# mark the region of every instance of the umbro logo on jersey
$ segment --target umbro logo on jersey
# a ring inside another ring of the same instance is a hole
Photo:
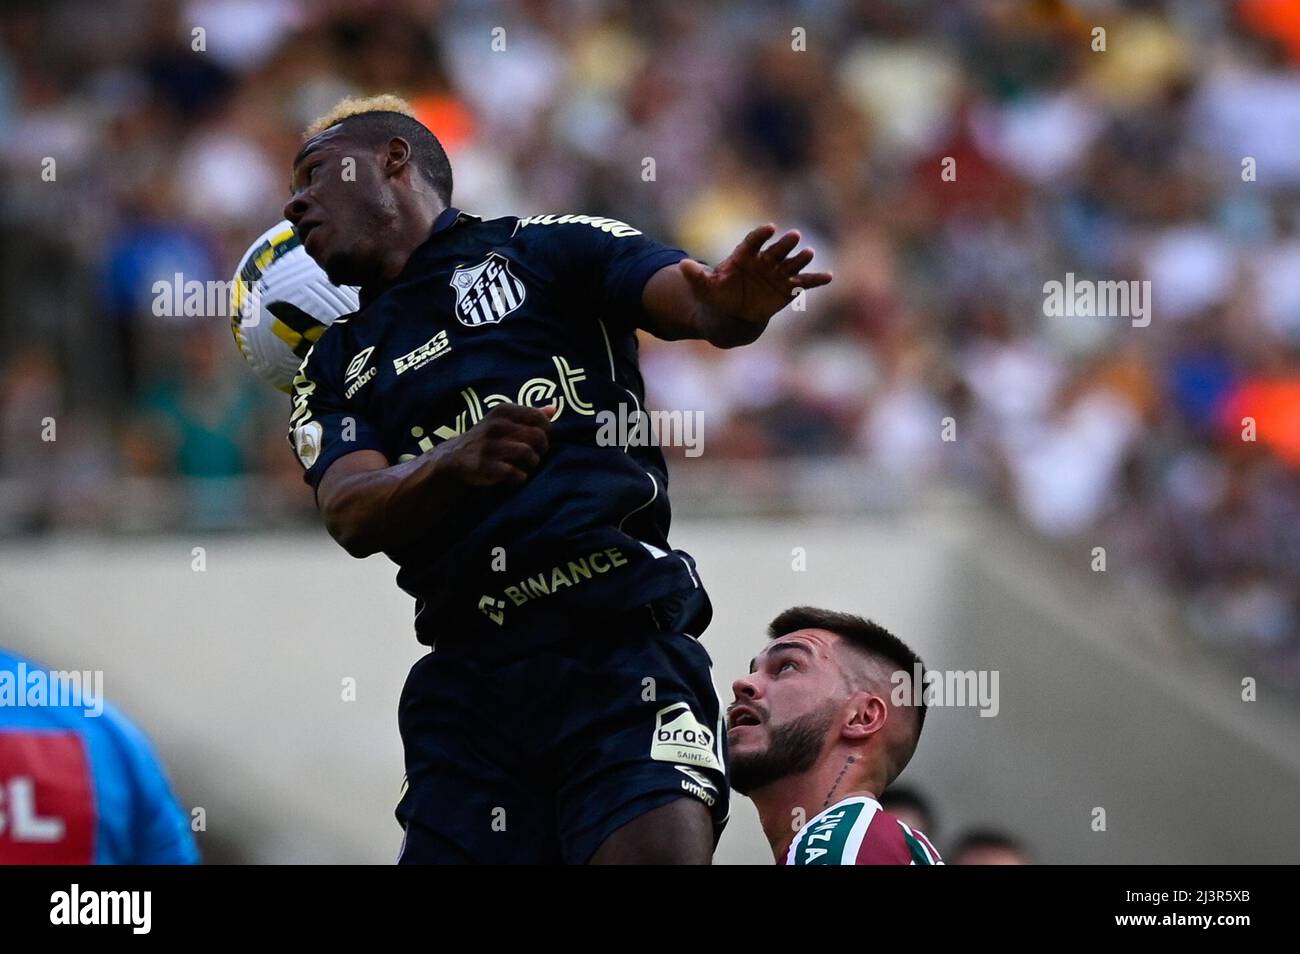
[[[370,356],[374,350],[374,345],[364,349],[355,356],[350,362],[345,372],[345,380],[349,380],[355,378],[361,372]]]
[[[350,399],[357,391],[374,377],[377,368],[372,366],[362,374],[362,371],[374,350],[375,346],[370,346],[358,353],[350,362],[345,372],[345,398]]]
[[[472,327],[498,323],[524,303],[526,293],[524,284],[511,273],[508,259],[494,251],[482,262],[473,266],[460,266],[453,271],[450,282],[456,293],[455,313],[462,324]]]

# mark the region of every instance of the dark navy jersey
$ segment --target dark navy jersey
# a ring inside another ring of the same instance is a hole
[[[643,322],[642,289],[653,273],[686,257],[685,252],[656,243],[621,221],[580,215],[505,217],[488,221],[448,208],[392,284],[361,291],[361,310],[330,325],[304,360],[294,384],[290,439],[313,488],[337,458],[364,448],[379,451],[396,465],[464,433],[498,403],[555,407],[547,456],[523,486],[470,488],[464,503],[429,536],[388,555],[399,565],[398,585],[416,598],[416,634],[425,644],[471,631],[517,632],[536,620],[565,618],[577,613],[613,613],[686,595],[697,601],[704,598],[692,559],[667,544],[670,516],[665,462],[659,448],[626,441],[633,428],[614,425],[644,413],[644,387],[638,368],[636,327]]]

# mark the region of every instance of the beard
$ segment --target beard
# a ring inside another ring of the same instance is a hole
[[[787,776],[806,772],[814,766],[831,727],[837,705],[833,702],[829,702],[820,708],[781,725],[769,728],[769,745],[761,752],[733,754],[730,759],[731,787],[740,793],[747,795]]]

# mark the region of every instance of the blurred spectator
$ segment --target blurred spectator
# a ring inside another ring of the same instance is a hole
[[[933,839],[937,839],[938,823],[931,802],[917,790],[907,786],[894,785],[890,787],[877,799],[883,810],[895,816],[910,828],[925,832]]]
[[[1028,865],[1034,863],[1029,851],[1011,836],[993,829],[975,829],[967,832],[957,839],[955,846],[946,858],[949,865]]]

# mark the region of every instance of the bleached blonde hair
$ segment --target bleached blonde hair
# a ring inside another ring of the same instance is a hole
[[[312,138],[328,128],[356,115],[373,112],[395,112],[415,119],[415,111],[405,99],[394,94],[383,94],[369,97],[347,97],[341,100],[328,111],[309,124],[304,133],[304,140]]]

